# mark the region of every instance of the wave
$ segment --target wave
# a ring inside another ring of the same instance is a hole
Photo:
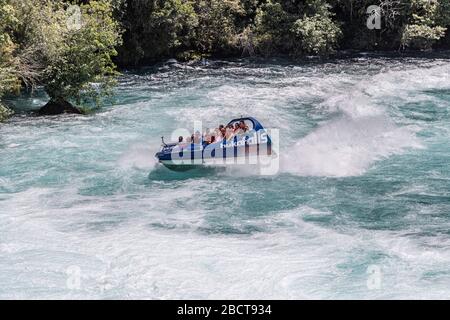
[[[151,147],[147,144],[141,143],[135,143],[130,146],[127,151],[122,154],[118,160],[118,164],[121,169],[133,169],[151,170],[156,166],[157,162],[154,156],[157,151]]]
[[[403,153],[410,148],[423,148],[423,144],[416,135],[420,128],[417,124],[401,126],[404,121],[401,112],[396,112],[397,108],[393,98],[407,102],[418,97],[422,98],[428,90],[449,88],[450,84],[448,77],[449,65],[428,67],[409,70],[392,70],[378,73],[368,78],[338,87],[317,106],[334,117],[330,120],[320,124],[310,133],[296,142],[294,146],[285,150],[281,165],[283,171],[304,176],[328,176],[341,177],[362,175],[378,160]]]
[[[407,148],[422,148],[421,143],[410,127],[398,127],[387,117],[382,115],[353,119],[347,116],[343,116],[328,122],[298,141],[281,159],[281,167],[283,171],[306,176],[332,176],[341,177],[362,175],[376,161],[395,154],[400,154]]]

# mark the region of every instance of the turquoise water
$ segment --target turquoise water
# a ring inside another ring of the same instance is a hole
[[[44,104],[46,98],[39,92],[32,97],[15,100],[17,115],[0,128],[0,298],[288,298],[450,298],[450,61],[445,59],[419,58],[361,58],[325,63],[294,64],[275,60],[261,64],[237,61],[218,66],[155,68],[126,73],[120,82],[114,104],[88,116],[34,117],[27,112]],[[252,170],[233,168],[174,173],[157,165],[153,159],[162,135],[169,137],[176,128],[190,128],[196,119],[213,126],[241,115],[253,115],[267,127],[280,129],[280,170],[275,176],[261,176]]]

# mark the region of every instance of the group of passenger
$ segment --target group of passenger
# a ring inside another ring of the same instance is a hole
[[[225,140],[230,141],[234,136],[238,135],[243,134],[249,131],[249,126],[243,120],[236,122],[233,126],[233,123],[226,126],[220,124],[218,128],[212,129],[207,129],[202,135],[198,130],[189,137],[184,138],[183,136],[180,136],[178,140],[178,144],[192,144],[190,143],[198,144],[202,143],[209,144],[220,142]]]

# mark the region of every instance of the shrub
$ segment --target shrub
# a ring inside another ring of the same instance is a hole
[[[246,14],[239,0],[196,0],[195,8],[198,18],[198,25],[195,30],[195,38],[193,42],[196,48],[199,52],[204,54],[217,53],[224,55],[228,54],[235,49],[235,39],[239,32],[236,22]]]
[[[343,35],[339,27],[329,16],[317,14],[311,17],[305,17],[296,21],[291,29],[292,31],[300,42],[299,50],[301,53],[305,53],[322,55],[326,55],[334,52],[337,46],[339,38]]]
[[[10,35],[10,31],[17,22],[14,7],[10,5],[9,1],[5,0],[0,0],[0,99],[1,99],[4,94],[16,91],[20,88],[20,83],[18,75],[16,59],[14,57],[14,53],[16,46],[13,42]],[[0,123],[12,114],[11,110],[2,105],[0,100]]]
[[[290,28],[296,17],[285,11],[281,3],[269,0],[266,4],[262,6],[257,10],[254,27],[253,27],[255,35],[254,39],[257,52],[267,56],[275,52],[289,53],[293,46],[294,40],[290,32]]]
[[[123,3],[121,9],[124,13],[121,19],[123,25],[125,29],[124,38],[124,43],[120,50],[119,60],[121,64],[128,65],[136,65],[145,62],[157,60],[163,57],[172,56],[178,51],[188,50],[192,45],[191,41],[194,39],[195,29],[198,24],[198,17],[194,10],[194,1],[178,0],[128,0]]]
[[[448,0],[411,0],[410,7],[410,19],[409,23],[405,25],[401,37],[401,44],[404,48],[408,46],[417,49],[430,49],[434,43],[445,36],[446,27],[450,22],[450,5]]]
[[[412,24],[414,25],[406,25],[406,26],[403,32],[401,42],[403,47],[407,46],[418,49],[430,49],[435,42],[442,38],[445,34],[446,28],[438,26],[430,27],[432,26]]]
[[[5,120],[13,114],[13,111],[10,109],[6,107],[1,104],[0,105],[0,122],[1,122]]]
[[[81,25],[79,30],[71,28],[65,23],[61,25],[58,17],[54,27],[62,33],[62,40],[47,44],[55,47],[48,49],[56,54],[45,57],[47,65],[43,73],[43,79],[45,90],[54,101],[72,100],[79,104],[92,99],[98,106],[102,97],[109,94],[112,87],[115,83],[116,70],[111,58],[118,54],[115,48],[120,42],[119,24],[113,19],[111,5],[106,1],[90,1],[89,4],[81,5]],[[55,15],[62,14],[59,9]]]

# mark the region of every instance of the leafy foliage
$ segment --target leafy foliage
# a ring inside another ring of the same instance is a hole
[[[8,31],[11,27],[17,23],[14,8],[5,0],[0,0],[0,98],[6,93],[17,91],[20,86],[13,54],[15,49],[15,45],[12,41]],[[13,113],[11,110],[2,105],[0,100],[0,122],[4,120]]]
[[[285,11],[281,3],[269,0],[269,1],[258,9],[255,20],[255,25],[253,28],[256,34],[256,46],[257,50],[267,56],[277,52],[287,53],[292,50],[294,40],[290,31],[292,23],[295,21],[295,16]]]
[[[269,55],[287,54],[296,57],[308,54],[327,56],[335,52],[337,48],[392,50],[400,48],[421,49],[450,45],[450,0],[209,0],[0,0],[0,97],[16,92],[23,88],[32,89],[38,85],[43,86],[53,101],[66,101],[84,104],[88,101],[100,104],[102,99],[110,93],[117,75],[115,63],[123,66],[140,65],[174,57],[186,60],[195,59],[206,56]],[[366,26],[368,16],[367,9],[371,5],[378,5],[381,11],[382,28],[370,30]],[[0,119],[11,113],[2,105]],[[73,5],[78,5],[79,17],[74,16]]]
[[[445,35],[446,28],[438,26],[432,26],[416,24],[406,25],[406,26],[403,32],[402,39],[402,46],[410,46],[414,48],[423,49],[430,49],[435,42],[440,39]]]
[[[407,46],[419,49],[430,49],[435,42],[444,37],[447,29],[446,27],[450,22],[450,6],[448,0],[411,0],[410,7],[410,21],[405,26],[402,34],[401,43],[403,47]]]
[[[234,37],[237,35],[237,20],[243,17],[245,13],[239,0],[196,0],[195,7],[198,17],[199,23],[195,30],[196,38],[193,42],[197,50],[203,53],[222,53],[231,50]]]
[[[22,85],[32,88],[41,84],[53,101],[72,101],[78,104],[82,104],[87,101],[94,101],[98,106],[102,97],[109,94],[117,74],[112,57],[118,54],[115,47],[120,44],[120,30],[118,21],[114,20],[111,2],[106,0],[90,1],[86,4],[74,7],[71,3],[48,0],[0,0],[8,1],[15,10],[16,23],[8,28],[7,38],[13,44],[2,46],[2,50],[9,47],[10,58],[8,64],[10,69],[7,73],[11,77],[15,75],[20,81],[16,89]]]
[[[43,70],[43,80],[45,89],[51,98],[55,100],[74,100],[78,105],[85,100],[94,100],[98,106],[101,97],[108,95],[115,82],[116,68],[112,61],[112,57],[117,55],[116,47],[120,42],[118,23],[113,19],[111,7],[104,1],[92,1],[88,4],[80,6],[81,17],[79,30],[73,29],[68,23],[60,24],[59,14],[62,18],[67,15],[65,11],[60,9],[56,9],[56,28],[62,36],[57,42],[52,42],[47,45],[48,51],[56,53],[45,57],[47,67]]]
[[[198,24],[198,17],[194,11],[194,1],[172,0],[129,0],[122,3],[120,9],[123,13],[121,18],[122,24],[125,29],[124,38],[124,43],[120,50],[119,60],[122,64],[131,65],[135,65],[173,55],[177,49],[181,51],[191,46],[191,41],[194,37],[194,29]]]
[[[313,54],[324,55],[334,52],[342,33],[338,25],[328,16],[322,16],[316,13],[316,15],[297,20],[294,24],[292,30],[299,39],[301,43],[301,52]]]
[[[270,0],[258,10],[255,21],[256,45],[259,49],[267,55],[273,52],[282,52],[294,55],[311,54],[327,55],[334,52],[338,44],[338,41],[342,34],[339,24],[332,20],[332,15],[330,11],[330,6],[324,0],[310,0],[302,2],[292,1],[280,1]]]

